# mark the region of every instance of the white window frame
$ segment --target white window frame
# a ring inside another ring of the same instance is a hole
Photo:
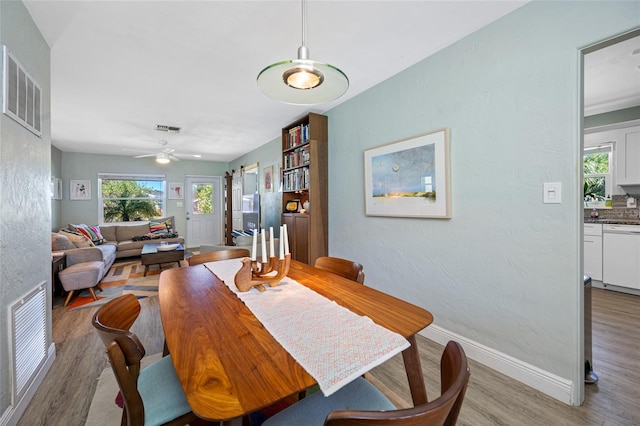
[[[166,175],[144,174],[130,174],[108,173],[98,173],[98,205],[99,223],[102,225],[117,223],[136,223],[134,222],[104,222],[104,201],[111,198],[102,198],[102,179],[111,180],[124,180],[147,181],[157,181],[162,182],[163,193],[162,202],[162,210],[161,217],[166,216],[167,186]],[[132,200],[138,198],[131,198]]]
[[[604,178],[605,182],[605,197],[607,196],[612,197],[613,188],[612,177],[614,172],[613,149],[613,143],[609,142],[601,145],[590,147],[585,147],[583,151],[583,162],[584,160],[584,156],[593,154],[604,153],[608,153],[609,163],[609,173],[587,174],[583,174],[583,180],[589,178]],[[585,203],[585,208],[592,208],[594,207],[601,208],[605,207],[605,201],[598,201],[594,202]]]

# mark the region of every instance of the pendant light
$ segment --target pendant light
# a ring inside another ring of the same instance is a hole
[[[284,103],[301,105],[316,104],[332,101],[343,95],[349,87],[349,81],[346,75],[339,69],[329,64],[313,61],[308,58],[309,52],[305,44],[306,2],[302,0],[302,44],[298,49],[298,58],[294,60],[286,60],[269,65],[260,72],[257,78],[258,87],[268,96]]]

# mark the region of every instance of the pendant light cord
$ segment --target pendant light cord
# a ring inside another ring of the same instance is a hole
[[[305,46],[306,30],[306,4],[305,0],[302,0],[302,46]]]

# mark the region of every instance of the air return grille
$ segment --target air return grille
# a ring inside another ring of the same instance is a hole
[[[179,133],[181,129],[180,127],[165,125],[163,125],[157,124],[155,128],[158,132],[159,131],[171,133]]]
[[[38,136],[42,135],[41,126],[41,102],[42,92],[40,87],[25,70],[12,54],[6,46],[3,46],[3,113],[10,117]]]
[[[45,283],[44,282],[11,307],[13,350],[13,390],[14,402],[20,400],[37,373],[46,360],[47,351],[46,346],[46,296]]]

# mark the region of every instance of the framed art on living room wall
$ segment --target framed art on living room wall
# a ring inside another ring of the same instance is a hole
[[[183,189],[183,183],[179,182],[170,182],[169,184],[169,188],[168,199],[177,200],[181,200],[184,198]]]
[[[70,180],[70,200],[91,200],[91,180]]]
[[[365,211],[367,216],[411,217],[420,218],[451,218],[450,152],[449,145],[449,128],[444,128],[366,150],[364,152],[365,188]]]

